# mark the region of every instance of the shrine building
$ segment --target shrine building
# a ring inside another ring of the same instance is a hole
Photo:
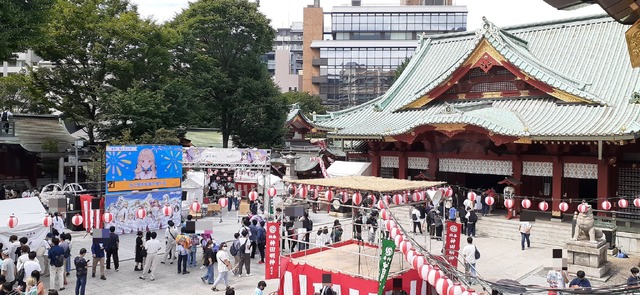
[[[539,201],[547,198],[554,216],[561,216],[558,205],[563,200],[573,200],[569,213],[574,211],[578,200],[586,200],[599,208],[603,200],[625,196],[631,201],[640,191],[640,145],[636,142],[640,134],[640,106],[631,100],[640,90],[640,69],[632,69],[624,35],[629,26],[620,24],[606,15],[500,28],[484,18],[481,28],[476,31],[423,37],[412,59],[400,77],[384,95],[359,106],[325,115],[314,115],[315,128],[328,130],[327,136],[337,141],[364,142],[365,149],[347,154],[350,160],[371,162],[373,175],[405,179],[427,174],[451,184],[469,188],[494,188],[501,193],[499,182],[508,177],[522,183],[515,187],[517,196],[527,196]],[[630,206],[627,210],[639,210]]]

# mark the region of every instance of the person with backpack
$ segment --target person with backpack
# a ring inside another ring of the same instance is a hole
[[[240,246],[238,250],[238,256],[240,256],[240,261],[238,267],[238,276],[241,277],[242,275],[242,268],[244,265],[246,272],[246,276],[253,276],[250,272],[250,255],[252,251],[252,245],[248,237],[249,233],[247,231],[243,231],[242,236],[239,240]]]
[[[171,261],[170,262],[172,265],[177,258],[175,255],[176,243],[176,238],[179,233],[179,231],[172,220],[169,220],[167,223],[168,226],[165,231],[165,252],[163,260],[160,263],[165,264],[168,257]]]
[[[8,134],[9,132],[9,128],[10,126],[8,122],[10,117],[14,116],[13,115],[9,110],[5,108],[0,116],[0,121],[2,122],[2,126],[5,132],[6,133]]]
[[[331,233],[331,239],[333,243],[336,243],[341,241],[342,233],[343,235],[343,230],[341,226],[340,222],[337,218],[336,220],[335,218]]]
[[[414,206],[416,205],[412,205],[411,208],[412,208],[411,213],[411,217],[413,225],[413,233],[417,235],[416,228],[420,231],[420,234],[423,234],[421,225],[422,221],[420,218],[420,211]]]
[[[88,263],[84,257],[88,251],[84,248],[81,248],[78,256],[74,258],[74,263],[76,271],[76,278],[77,278],[75,290],[75,295],[84,295],[85,293],[87,279],[88,269]]]
[[[71,264],[71,234],[69,233],[64,233],[60,234],[60,246],[64,249],[65,261],[65,286],[67,283],[66,276],[70,276]]]
[[[56,289],[56,286],[58,286],[60,290],[64,290],[64,263],[65,259],[64,254],[64,249],[60,246],[60,242],[59,238],[55,237],[51,239],[53,246],[49,249],[48,254],[50,261],[50,280],[49,289]]]
[[[258,221],[254,219],[250,221],[251,223],[249,226],[249,230],[251,234],[249,235],[249,239],[251,246],[252,251],[251,252],[250,258],[253,259],[255,258],[255,254],[257,249],[258,227],[258,225],[257,227]]]
[[[461,206],[459,212],[459,216],[462,228],[461,232],[462,234],[466,234],[467,232],[467,217],[466,219],[467,212],[464,206]]]
[[[467,235],[470,237],[475,237],[476,233],[476,224],[478,220],[478,217],[474,209],[470,208],[467,208],[467,216],[466,214],[467,222]]]
[[[465,266],[465,274],[470,277],[471,284],[475,284],[477,274],[476,269],[476,261],[480,258],[480,254],[475,245],[473,245],[473,238],[469,236],[467,239],[467,244],[461,252],[462,256]]]
[[[229,250],[229,254],[234,258],[234,267],[232,268],[234,276],[235,275],[237,274],[237,269],[240,263],[241,258],[239,254],[240,254],[240,248],[241,244],[239,239],[240,235],[239,233],[234,233],[234,240]]]

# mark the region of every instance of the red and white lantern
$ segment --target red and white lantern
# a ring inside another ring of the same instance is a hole
[[[420,202],[422,199],[422,195],[418,192],[417,191],[413,193],[412,197],[412,201],[415,202]]]
[[[343,204],[347,203],[347,202],[349,199],[349,195],[347,191],[343,191],[340,193],[341,201]]]
[[[46,227],[50,227],[52,224],[52,220],[51,215],[50,217],[47,213],[43,219],[43,226]]]
[[[199,202],[195,201],[190,205],[190,209],[194,212],[200,212],[201,206]]]
[[[8,219],[7,222],[7,224],[9,228],[13,228],[17,226],[18,224],[18,220],[16,216],[12,213]]]
[[[567,211],[569,206],[568,203],[567,203],[563,201],[559,205],[559,209],[561,212],[565,212]]]
[[[380,215],[383,220],[388,220],[390,217],[389,213],[387,209],[380,209]]]
[[[400,194],[395,194],[393,197],[393,203],[397,205],[399,205],[403,203],[403,196]]]
[[[328,201],[332,201],[334,197],[334,192],[330,189],[328,189],[325,193],[325,197]]]
[[[271,198],[272,197],[276,196],[277,192],[277,189],[273,186],[268,189],[268,194]]]
[[[627,208],[628,206],[628,201],[625,199],[622,199],[618,200],[618,206],[621,208]]]
[[[162,211],[165,217],[166,216],[171,216],[173,212],[173,210],[171,206],[167,204],[163,207]]]
[[[400,247],[400,251],[405,255],[407,255],[408,251],[413,249],[413,247],[410,241],[406,240],[405,240],[401,242]]]
[[[255,191],[251,191],[250,193],[249,191],[248,197],[250,201],[256,201],[258,197],[258,193]]]
[[[144,219],[146,217],[147,213],[145,209],[143,208],[139,208],[136,212],[136,218],[140,219]]]
[[[640,197],[636,197],[634,200],[634,206],[635,206],[639,208],[640,208]]]
[[[588,205],[584,202],[577,206],[579,207],[577,208],[580,213],[586,213],[588,209]]]
[[[471,289],[469,289],[465,291],[463,291],[462,295],[477,295],[479,294],[474,291],[476,290],[469,288]]]
[[[352,196],[352,201],[354,205],[359,206],[362,202],[362,196],[360,192],[355,192]]]
[[[373,194],[368,194],[367,198],[371,200],[371,203],[372,205],[376,203],[377,201],[377,199],[375,195]]]
[[[221,208],[223,208],[227,207],[228,203],[228,199],[226,198],[222,198],[218,199],[218,204],[219,204]]]
[[[438,294],[445,295],[448,293],[449,287],[453,285],[453,282],[449,279],[444,276],[441,276],[436,282],[436,292],[437,290]]]
[[[412,263],[413,259],[416,255],[417,254],[415,250],[413,249],[410,250],[406,252],[408,253],[405,256],[405,258],[408,263]]]
[[[398,249],[400,248],[401,244],[404,240],[404,239],[403,235],[399,234],[394,238],[394,240],[395,244]]]
[[[485,202],[488,206],[492,206],[493,205],[495,201],[494,197],[490,196],[489,196],[485,198]]]
[[[477,194],[475,192],[471,191],[469,193],[468,191],[467,197],[469,200],[474,201],[476,200],[477,196]]]
[[[381,210],[387,207],[388,205],[389,204],[382,200],[379,200],[377,203],[377,208]]]
[[[512,209],[514,205],[514,200],[512,199],[506,199],[505,198],[504,203],[505,208],[510,209]]]
[[[425,264],[420,267],[419,272],[419,276],[420,276],[422,280],[427,281],[428,279],[428,274],[430,271],[432,267],[430,264],[425,263]]]
[[[391,235],[392,239],[395,239],[396,236],[400,234],[401,234],[400,229],[396,227],[394,227],[390,232],[390,237]]]
[[[447,295],[462,295],[462,294],[465,290],[459,282],[455,282],[449,289],[447,293]]]
[[[538,204],[538,208],[542,211],[547,211],[549,207],[548,203],[545,201],[543,201]]]
[[[419,253],[414,256],[411,263],[414,269],[419,271],[422,266],[426,263],[426,259]]]
[[[75,214],[72,218],[72,224],[76,226],[78,226],[82,224],[84,220],[82,216],[79,214]]]
[[[296,186],[292,184],[290,184],[287,189],[289,193],[291,196],[295,196],[296,192]]]
[[[388,205],[391,201],[391,199],[392,199],[390,195],[384,195],[383,194],[382,199],[385,203],[386,204]]]
[[[436,282],[439,281],[437,280],[444,276],[442,272],[440,270],[438,266],[433,266],[428,274],[428,276],[427,280],[431,286],[436,286]]]
[[[521,204],[524,209],[529,209],[531,207],[532,203],[530,200],[525,198],[525,199],[522,200]]]
[[[102,216],[102,218],[104,223],[109,223],[113,222],[114,216],[113,218],[113,214],[109,212],[105,212]]]
[[[604,200],[601,204],[602,209],[605,210],[610,210],[612,206],[611,202],[607,201],[609,200]]]
[[[301,185],[301,187],[299,189],[299,193],[300,197],[304,199],[305,198],[307,197],[308,190],[306,186],[305,185]]]
[[[448,187],[444,188],[444,196],[447,197],[452,197],[453,195],[453,191],[451,187]]]
[[[390,219],[385,221],[385,227],[387,230],[387,231],[391,232],[392,229],[397,227],[396,226],[396,225],[394,221]]]

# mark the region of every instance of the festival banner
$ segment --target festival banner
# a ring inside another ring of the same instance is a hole
[[[182,170],[182,148],[179,146],[162,146],[139,145],[135,146],[107,146],[106,151],[106,193],[119,193],[129,191],[137,191],[168,188],[176,188],[181,186]]]
[[[119,195],[113,194],[105,196],[105,211],[113,214],[114,218],[112,222],[103,224],[105,229],[111,226],[116,226],[116,233],[122,234],[133,233],[139,231],[156,230],[166,228],[168,220],[173,220],[175,224],[180,224],[181,220],[181,190],[173,190],[169,191],[157,191],[142,193],[132,193]],[[171,214],[167,216],[163,214],[163,208],[167,205],[171,206]],[[144,209],[146,214],[142,219],[135,215],[139,209]]]
[[[236,149],[214,148],[191,147],[183,149],[183,162],[187,167],[196,164],[265,164],[270,160],[269,157],[270,154],[268,150],[250,149]]]
[[[454,267],[457,267],[458,263],[458,259],[457,259],[460,247],[461,229],[461,224],[454,221],[447,221],[446,224],[445,247],[445,258],[448,263]]]
[[[382,248],[379,265],[378,290],[378,295],[384,295],[384,290],[389,272],[390,268],[393,258],[396,246],[394,240],[384,239],[382,241]]]
[[[280,222],[268,222],[266,225],[267,232],[266,241],[266,254],[265,265],[265,279],[272,279],[279,278],[280,258]]]

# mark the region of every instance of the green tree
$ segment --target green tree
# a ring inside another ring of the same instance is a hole
[[[4,77],[0,77],[0,109],[8,109],[15,113],[48,114],[50,105],[46,104],[43,92],[33,87],[33,81],[29,75],[16,74]]]
[[[398,67],[395,71],[393,82],[397,81],[397,80],[404,71],[411,59],[412,58],[406,58]]]
[[[121,129],[132,128],[132,137],[141,136],[148,133],[153,134],[153,128],[159,127],[158,121],[173,125],[174,121],[155,118],[147,119],[164,113],[162,109],[148,113],[144,111],[161,106],[162,86],[172,60],[166,33],[161,27],[150,20],[140,18],[135,7],[127,0],[58,0],[53,8],[51,20],[45,28],[45,39],[34,47],[38,55],[54,63],[55,67],[48,69],[41,68],[33,73],[34,81],[38,89],[47,93],[47,99],[56,109],[86,128],[90,143],[94,143],[98,131],[102,130],[108,135],[118,134]],[[138,98],[143,100],[139,103],[135,103]],[[109,132],[112,127],[116,132]]]
[[[317,96],[313,96],[306,92],[287,92],[282,94],[288,104],[293,104],[298,103],[302,111],[308,116],[314,113],[319,114],[326,114],[326,107],[322,105],[321,99]]]
[[[265,66],[259,58],[271,49],[275,33],[266,17],[258,11],[257,5],[246,0],[200,0],[189,5],[171,24],[180,37],[176,50],[176,71],[190,83],[194,96],[198,99],[201,127],[218,127],[222,130],[224,147],[232,135],[237,144],[259,146],[271,143],[275,139],[267,137],[281,134],[279,129],[272,130],[260,129],[265,137],[255,137],[257,119],[265,125],[278,124],[282,126],[286,112],[284,100],[277,98],[279,93],[272,91],[276,88],[266,71]]]
[[[12,58],[14,53],[26,50],[43,39],[41,30],[43,25],[48,19],[51,8],[56,0],[4,0],[0,2],[0,60],[7,60]]]

